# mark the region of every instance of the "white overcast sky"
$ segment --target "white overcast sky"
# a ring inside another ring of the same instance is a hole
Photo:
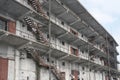
[[[120,23],[120,0],[79,0],[82,5],[88,10],[99,23],[102,24],[105,29],[112,35],[119,45],[120,45],[120,25],[119,27]],[[117,49],[120,54],[120,46],[118,47],[117,48]],[[120,56],[118,56],[118,60],[120,61]]]

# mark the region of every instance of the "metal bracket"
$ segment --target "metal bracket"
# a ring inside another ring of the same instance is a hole
[[[67,13],[68,13],[69,10],[67,9],[66,11],[56,16],[59,17],[60,17]]]
[[[71,44],[73,44],[79,40],[79,38],[70,43]]]
[[[61,57],[58,59],[61,60],[69,56],[69,54],[66,55]]]
[[[27,43],[22,45],[17,48],[17,49],[21,49],[26,47],[31,44],[33,43],[30,41],[28,42]]]
[[[67,32],[57,37],[58,38],[60,38],[64,36],[70,32]]]
[[[79,21],[81,21],[80,17],[79,19],[71,23],[70,25],[73,25]]]
[[[33,11],[29,11],[27,12],[23,15],[18,18],[19,19],[21,19],[30,14],[34,12]]]

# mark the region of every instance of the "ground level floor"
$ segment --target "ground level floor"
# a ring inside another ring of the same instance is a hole
[[[103,71],[96,70],[95,68],[93,69],[88,68],[91,66],[84,66],[80,64],[75,64],[77,63],[67,61],[65,60],[57,59],[52,57],[50,61],[48,57],[49,56],[41,56],[42,60],[43,58],[44,63],[54,65],[54,71],[47,67],[44,67],[37,64],[35,60],[27,53],[26,52],[22,52],[11,47],[12,46],[2,45],[1,43],[2,47],[0,47],[0,80],[50,80],[48,79],[54,80],[58,80],[59,76],[61,75],[63,78],[63,80],[110,80],[120,80],[118,77],[114,76],[112,76],[108,77],[108,73],[107,73]]]

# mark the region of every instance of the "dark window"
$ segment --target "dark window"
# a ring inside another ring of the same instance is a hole
[[[73,48],[73,54],[77,55],[76,54],[76,49]]]
[[[65,66],[65,62],[62,62],[62,65]]]
[[[65,5],[62,3],[61,1],[61,5]]]
[[[29,77],[27,75],[27,80],[29,80]]]
[[[85,70],[84,66],[83,68],[82,66],[82,70]]]
[[[91,72],[91,68],[89,71]]]
[[[27,58],[32,58],[32,57],[30,53],[27,53]]]
[[[47,62],[49,62],[49,58],[47,58]]]
[[[62,41],[62,45],[65,45],[65,42]]]
[[[49,38],[49,34],[47,34],[47,38]]]
[[[23,22],[22,27],[25,27],[25,24]]]
[[[70,28],[71,33],[75,35],[79,35],[78,34],[75,30],[71,29]]]
[[[61,24],[64,25],[64,22],[62,20]]]
[[[72,49],[72,54],[77,55],[77,49],[73,48]]]
[[[27,26],[27,30],[30,31],[32,31],[32,28],[29,26]]]
[[[48,17],[49,16],[49,12],[47,12]]]
[[[54,61],[51,62],[54,63]]]
[[[81,36],[84,37],[83,33]]]
[[[7,21],[3,20],[0,20],[0,29],[7,30]]]

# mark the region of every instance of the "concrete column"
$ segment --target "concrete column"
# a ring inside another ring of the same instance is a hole
[[[20,64],[19,66],[20,62],[20,52],[19,51],[15,49],[14,51],[15,55],[15,66],[14,64],[15,68],[15,80],[19,80],[19,75],[20,77],[19,72],[19,68]]]
[[[36,74],[37,80],[38,80],[42,79],[40,77],[40,66],[38,66],[37,62],[36,65]]]
[[[102,80],[104,80],[104,76],[102,71]]]
[[[96,74],[94,70],[94,80],[96,80]]]

